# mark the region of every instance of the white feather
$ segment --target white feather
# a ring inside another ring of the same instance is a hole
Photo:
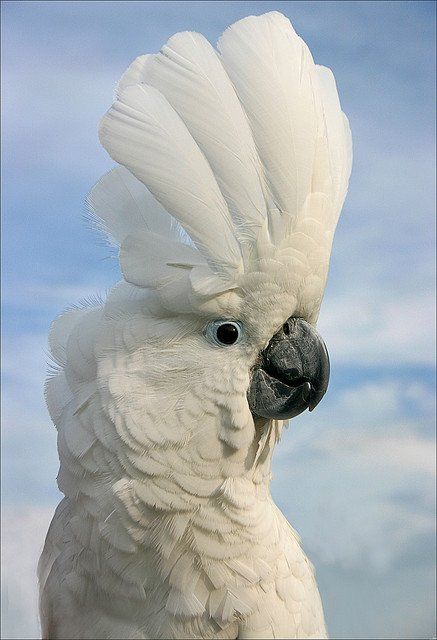
[[[295,33],[288,19],[276,11],[257,17],[251,16],[236,23],[227,29],[219,40],[218,47],[222,55],[224,66],[236,88],[239,97],[248,116],[255,140],[275,202],[280,210],[293,217],[299,212],[310,190],[316,151],[316,142],[319,125],[319,98],[315,81],[315,66],[307,46]]]
[[[118,83],[116,90],[116,96],[120,95],[126,87],[142,83],[144,76],[144,70],[147,64],[150,57],[152,57],[151,54],[146,54],[137,57],[130,65],[123,75]]]
[[[149,232],[138,231],[126,238],[121,247],[120,254],[120,264],[126,281],[142,287],[155,287],[161,282],[177,278],[181,275],[181,270],[190,270],[196,266],[208,266],[199,252],[187,245]]]
[[[352,145],[351,134],[348,121],[341,108],[334,76],[329,68],[317,64],[316,69],[319,80],[322,98],[330,160],[330,167],[333,183],[333,209],[338,219],[346,195],[352,164]]]
[[[156,87],[167,99],[180,116],[209,162],[236,224],[236,233],[240,240],[255,238],[258,228],[266,216],[266,205],[263,189],[264,176],[248,121],[234,88],[214,49],[204,37],[196,33],[178,33],[168,41],[159,54],[149,57],[143,67],[141,81]]]
[[[100,140],[111,156],[126,167],[144,183],[161,203],[183,226],[211,264],[221,272],[229,273],[239,269],[241,264],[241,255],[238,243],[235,237],[231,217],[210,167],[181,119],[160,92],[146,85],[134,85],[126,88],[102,120],[99,129]]]
[[[120,166],[105,174],[94,187],[87,198],[87,202],[96,219],[97,224],[110,238],[114,244],[121,244],[126,236],[133,233],[138,229],[149,230],[165,236],[177,236],[177,232],[174,226],[174,220],[141,182],[124,167]]]
[[[67,345],[68,339],[71,334],[74,327],[87,313],[89,309],[72,309],[64,313],[53,321],[50,329],[48,341],[52,358],[59,366],[65,366],[67,359]]]

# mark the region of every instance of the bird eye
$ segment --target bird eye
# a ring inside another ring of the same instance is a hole
[[[239,322],[231,320],[216,320],[207,325],[204,332],[208,339],[218,345],[223,346],[228,346],[236,344],[241,339],[242,333],[242,326]]]

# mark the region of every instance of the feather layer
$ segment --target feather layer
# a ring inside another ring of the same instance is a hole
[[[213,267],[222,272],[238,270],[241,264],[241,253],[233,231],[232,221],[227,207],[210,167],[183,122],[161,93],[152,87],[145,85],[128,86],[102,120],[99,129],[100,140],[111,156],[126,167],[147,186],[157,199],[182,225]]]

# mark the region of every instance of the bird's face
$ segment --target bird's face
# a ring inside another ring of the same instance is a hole
[[[266,345],[258,344],[255,336],[251,336],[250,327],[243,322],[233,319],[218,319],[210,322],[205,326],[204,335],[213,348],[219,348],[228,354],[230,363],[236,359],[245,362],[249,369],[249,385],[246,396],[249,407],[253,417],[281,420],[287,420],[298,415],[307,409],[312,411],[322,399],[328,387],[330,367],[328,353],[324,342],[315,329],[302,318],[289,317],[271,337]],[[255,362],[251,362],[255,353]]]
[[[193,397],[205,408],[210,402],[218,407],[219,421],[223,418],[222,407],[231,406],[229,420],[249,432],[255,426],[273,420],[288,420],[308,409],[313,410],[326,392],[329,379],[329,358],[323,341],[315,329],[328,263],[304,224],[301,228],[293,218],[284,215],[275,221],[277,243],[273,243],[273,231],[266,225],[260,230],[255,245],[243,246],[244,261],[229,272],[203,262],[200,266],[168,262],[166,275],[150,295],[148,307],[152,316],[163,318],[154,341],[158,348],[152,347],[144,365],[160,363],[158,375],[147,375],[148,385],[157,383],[157,395]],[[146,286],[150,283],[144,277],[143,255],[145,251],[138,237],[122,244],[121,262],[125,279],[136,287]],[[318,207],[324,212],[325,201],[317,202],[310,198],[312,226],[318,227]],[[233,443],[243,441],[231,430]],[[156,324],[145,320],[153,333]],[[203,419],[200,411],[196,418]]]
[[[251,459],[252,450],[257,448],[258,428],[275,420],[285,421],[305,411],[314,409],[326,392],[329,378],[329,360],[325,345],[304,309],[266,279],[264,287],[254,286],[208,298],[190,313],[176,315],[149,296],[145,305],[125,295],[121,297],[123,303],[115,307],[115,300],[108,302],[108,316],[115,324],[100,358],[101,388],[107,388],[111,397],[115,419],[121,416],[135,433],[135,439],[139,444],[167,447],[166,442],[185,451],[189,459],[210,468],[213,459],[229,467],[237,457],[240,465]],[[117,341],[116,358],[114,352],[112,334]],[[226,473],[235,471],[226,467]]]
[[[153,356],[148,352],[147,361],[154,363],[162,363],[156,383],[168,393],[172,388],[183,395],[189,395],[194,387],[205,384],[204,396],[205,402],[238,395],[246,405],[254,420],[259,418],[281,420],[288,420],[308,409],[312,411],[322,399],[328,387],[330,369],[328,353],[324,341],[313,326],[303,318],[291,316],[277,328],[265,317],[257,320],[252,314],[241,311],[236,311],[229,317],[209,318],[193,316],[154,323],[156,334],[151,333]],[[148,379],[151,383],[157,375],[150,375]],[[238,383],[244,379],[244,386]]]

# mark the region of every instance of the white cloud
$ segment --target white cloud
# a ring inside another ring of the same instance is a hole
[[[420,364],[433,365],[435,361],[435,301],[433,292],[409,292],[402,295],[392,295],[386,291],[375,290],[370,293],[361,290],[343,293],[337,292],[327,296],[323,304],[319,322],[319,328],[336,362],[351,363],[357,366],[381,364],[385,363],[394,366],[409,364]]]
[[[2,510],[2,638],[40,638],[40,632],[38,620],[38,599],[36,581],[36,571],[38,559],[41,552],[49,523],[55,507],[44,507],[32,505],[22,505],[18,507],[4,506]]]
[[[47,504],[57,493],[55,480],[58,467],[56,444],[56,431],[49,417],[44,400],[44,385],[48,361],[47,338],[45,334],[29,334],[18,336],[4,345],[2,355],[2,494],[4,502]]]
[[[408,546],[422,536],[431,536],[434,530],[435,478],[435,440],[423,434],[424,426],[432,426],[432,389],[415,382],[409,385],[394,379],[381,383],[369,382],[342,391],[323,409],[294,420],[278,446],[274,467],[273,494],[277,496],[292,523],[302,535],[304,546],[312,553],[317,564],[337,564],[345,569],[357,568],[371,572],[387,572],[400,562]],[[419,402],[425,401],[422,409],[416,404],[413,418],[406,417],[404,404],[405,394]]]
[[[23,310],[37,309],[40,310],[44,308],[55,309],[63,309],[68,308],[85,300],[93,300],[100,295],[104,297],[109,285],[101,280],[94,283],[76,285],[69,283],[60,283],[46,284],[39,282],[16,283],[13,287],[11,286],[7,287],[3,297],[3,304]],[[111,253],[110,248],[107,253]]]
[[[97,124],[111,103],[117,79],[117,71],[101,60],[100,51],[88,43],[89,57],[86,63],[80,59],[84,52],[77,53],[77,43],[66,42],[61,51],[54,53],[51,47],[43,47],[34,42],[21,41],[19,51],[13,56],[12,43],[7,51],[8,59],[3,79],[4,103],[4,149],[6,158],[10,155],[10,163],[19,159],[23,174],[30,180],[35,175],[50,173],[59,177],[63,173],[73,179],[78,176],[93,182],[93,176],[97,176],[112,167],[113,163],[98,143]],[[29,65],[28,60],[33,60],[35,64]]]
[[[406,473],[419,473],[428,474],[433,478],[435,474],[435,451],[434,442],[415,433],[399,434],[394,426],[387,427],[384,423],[384,433],[369,433],[365,432],[348,434],[345,438],[344,431],[340,432],[332,430],[320,438],[314,446],[316,450],[332,456],[334,462],[339,462],[347,455],[348,461],[358,465],[365,465],[367,471],[383,472],[393,470]]]

